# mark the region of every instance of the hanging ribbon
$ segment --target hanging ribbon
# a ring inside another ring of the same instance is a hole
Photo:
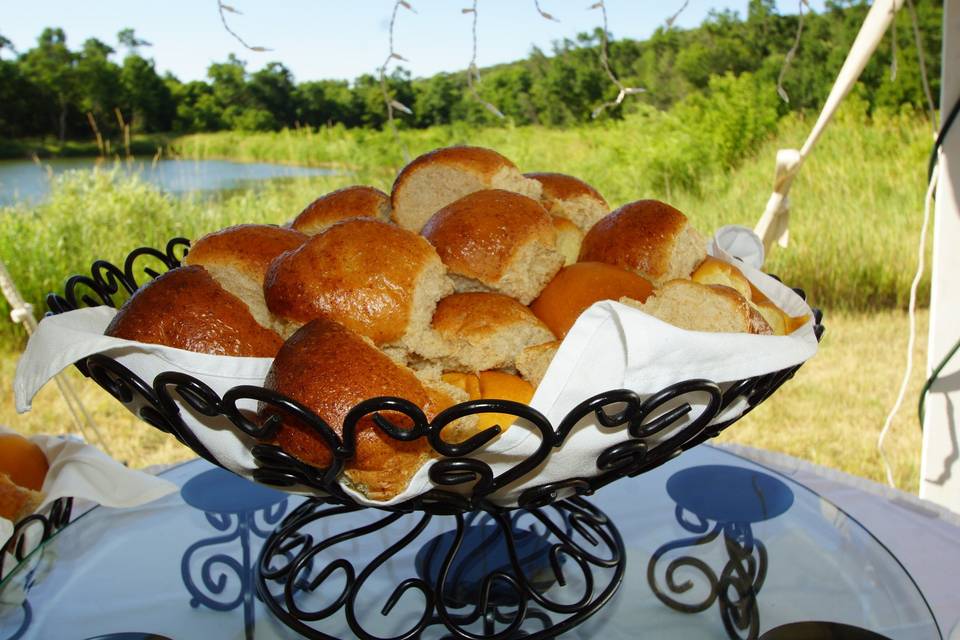
[[[835,114],[840,104],[853,87],[893,20],[897,11],[902,7],[904,0],[876,0],[870,9],[852,46],[814,126],[801,149],[782,149],[777,152],[773,192],[768,200],[766,207],[754,230],[761,239],[767,256],[775,242],[782,247],[787,247],[789,235],[788,227],[789,217],[789,190],[804,161]]]

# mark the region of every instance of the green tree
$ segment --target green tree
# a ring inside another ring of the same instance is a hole
[[[139,55],[139,47],[152,46],[151,42],[138,38],[135,34],[134,28],[125,28],[117,33],[117,40],[119,44],[127,49],[128,55]]]
[[[67,129],[67,121],[70,110],[78,95],[79,83],[76,69],[77,55],[69,50],[66,43],[67,37],[62,28],[47,28],[41,33],[36,47],[28,51],[21,59],[22,68],[26,77],[41,88],[44,94],[53,98],[56,106],[52,112],[55,116],[57,133],[61,142],[66,139]]]
[[[100,130],[106,134],[115,129],[116,120],[114,116],[114,109],[122,104],[124,98],[120,67],[108,58],[115,52],[112,48],[94,37],[85,41],[77,61],[76,69],[79,86],[78,107],[81,112],[92,114]]]
[[[271,62],[262,69],[251,75],[248,88],[254,103],[258,109],[269,113],[274,124],[271,128],[279,126],[292,127],[297,120],[296,87],[292,73],[282,64],[278,62]]]
[[[125,114],[133,129],[137,131],[150,132],[169,131],[172,127],[176,112],[176,107],[170,89],[161,77],[157,74],[153,60],[145,59],[138,55],[130,54],[124,60],[120,76],[125,98]]]

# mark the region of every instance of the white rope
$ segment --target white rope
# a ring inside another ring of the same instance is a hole
[[[255,52],[268,52],[273,50],[267,47],[252,45],[248,44],[243,38],[230,27],[225,14],[230,13],[238,15],[242,15],[242,13],[231,5],[225,4],[222,0],[218,0],[218,11],[223,26],[226,31],[243,46],[248,49]]]
[[[892,21],[897,11],[902,7],[904,0],[875,0],[868,13],[852,46],[814,126],[800,150],[780,150],[777,154],[777,161],[773,192],[754,230],[763,242],[767,256],[775,242],[786,248],[788,236],[787,218],[789,207],[788,194],[793,181],[804,161],[835,114],[841,102],[853,87]]]
[[[410,153],[400,137],[395,121],[394,111],[398,110],[409,115],[413,115],[413,111],[408,107],[391,96],[387,85],[386,70],[391,61],[396,60],[406,61],[408,60],[394,50],[394,35],[398,11],[401,6],[411,12],[416,13],[415,9],[405,0],[396,0],[393,8],[389,25],[388,54],[384,62],[378,69],[378,74],[381,90],[387,113],[387,122],[396,143],[400,149],[405,163],[411,161]]]
[[[608,32],[609,28],[606,7],[604,0],[600,0],[589,7],[588,10],[601,9],[603,25],[601,35],[600,61],[603,68],[611,82],[618,88],[618,96],[612,101],[606,102],[596,107],[591,114],[591,118],[595,119],[605,110],[620,105],[627,96],[639,94],[646,92],[644,88],[625,86],[619,79],[611,68],[608,51]]]
[[[56,375],[54,379],[71,415],[76,426],[85,439],[89,440],[85,427],[89,427],[93,432],[99,445],[108,455],[112,455],[106,441],[100,433],[94,421],[77,394],[64,374],[60,373]],[[38,325],[33,313],[33,307],[23,299],[4,263],[0,259],[0,289],[11,307],[10,317],[13,322],[22,324],[29,336],[37,329]]]
[[[477,33],[478,12],[477,7],[477,0],[473,0],[472,6],[461,10],[462,14],[472,14],[472,57],[466,72],[467,88],[468,92],[474,100],[481,104],[485,109],[499,119],[505,118],[504,114],[493,104],[483,99],[478,93],[475,85],[481,81],[480,71],[477,65],[478,38]],[[542,11],[539,12],[543,15]]]
[[[917,291],[924,271],[925,253],[925,247],[931,207],[939,174],[939,163],[934,171],[929,184],[925,199],[923,221],[920,234],[917,270],[911,285],[909,301],[909,335],[906,356],[906,365],[897,398],[886,420],[877,440],[877,449],[881,457],[888,483],[892,487],[896,488],[896,484],[893,476],[892,467],[884,449],[884,441],[891,427],[894,418],[901,406],[906,393],[913,367],[913,354],[915,346],[916,306]]]

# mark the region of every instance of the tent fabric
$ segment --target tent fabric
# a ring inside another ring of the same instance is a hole
[[[960,591],[956,587],[956,576],[960,575],[960,515],[941,506],[896,489],[780,453],[729,443],[716,446],[769,468],[812,490],[835,505],[857,521],[872,534],[897,558],[914,580],[930,606],[945,638],[960,638]]]

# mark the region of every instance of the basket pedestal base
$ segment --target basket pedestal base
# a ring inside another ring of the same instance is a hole
[[[281,622],[308,638],[455,638],[459,639],[550,638],[577,625],[605,606],[621,584],[626,558],[621,535],[603,512],[581,498],[571,498],[540,508],[509,511],[491,510],[451,515],[388,512],[369,508],[333,505],[323,499],[310,499],[290,514],[268,539],[261,552],[256,580],[259,595]]]

